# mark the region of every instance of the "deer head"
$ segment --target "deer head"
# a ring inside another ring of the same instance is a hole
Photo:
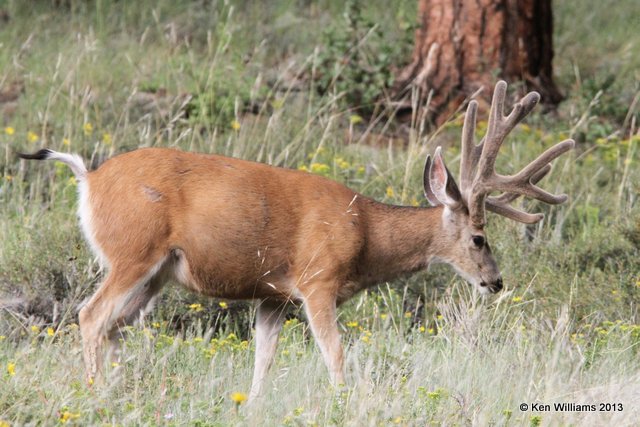
[[[500,291],[503,285],[499,269],[490,249],[484,230],[486,222],[485,209],[519,222],[530,224],[536,223],[545,217],[542,213],[533,214],[522,211],[509,205],[520,196],[530,197],[549,204],[560,204],[567,200],[567,195],[552,195],[536,185],[551,169],[550,162],[574,147],[574,141],[569,139],[561,142],[550,148],[516,174],[508,176],[498,174],[495,170],[495,163],[500,147],[508,134],[539,103],[540,95],[535,92],[529,93],[516,104],[508,115],[504,115],[504,107],[507,85],[504,81],[499,81],[495,88],[489,116],[487,133],[477,146],[473,140],[476,126],[477,101],[470,101],[466,114],[462,134],[462,146],[459,188],[443,161],[440,146],[436,150],[433,160],[428,155],[424,173],[424,191],[429,202],[435,206],[443,206],[443,243],[445,247],[440,256],[443,261],[453,266],[461,276],[474,285],[483,293]],[[495,191],[503,192],[495,197],[490,194]]]

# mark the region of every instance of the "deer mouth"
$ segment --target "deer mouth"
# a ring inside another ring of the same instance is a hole
[[[496,282],[490,283],[483,281],[480,284],[480,288],[483,293],[489,292],[490,293],[494,294],[500,292],[503,288],[503,283],[501,278],[500,278],[495,281]]]

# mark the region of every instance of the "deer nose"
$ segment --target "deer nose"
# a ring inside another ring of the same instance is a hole
[[[503,282],[501,277],[494,281],[496,282],[490,284],[484,281],[480,283],[480,286],[484,288],[484,287],[488,287],[489,291],[492,293],[496,293],[502,290],[503,288]]]

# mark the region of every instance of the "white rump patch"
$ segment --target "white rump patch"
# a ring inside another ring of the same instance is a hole
[[[79,199],[78,214],[82,231],[92,251],[97,258],[101,269],[109,268],[108,260],[96,241],[93,226],[93,213],[90,204],[90,189],[86,180],[82,180],[78,182],[78,189]]]

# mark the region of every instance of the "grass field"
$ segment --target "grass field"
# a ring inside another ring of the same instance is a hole
[[[11,425],[338,425],[635,425],[640,417],[640,201],[640,132],[640,42],[638,1],[622,0],[613,6],[595,0],[555,2],[555,78],[568,97],[554,114],[533,113],[505,143],[498,170],[516,170],[555,142],[572,136],[578,143],[574,153],[558,160],[543,186],[551,192],[570,194],[569,203],[551,208],[527,201],[527,209],[545,211],[545,221],[529,228],[492,215],[487,233],[505,278],[504,292],[482,300],[449,268],[439,267],[358,295],[340,309],[340,321],[347,358],[347,387],[334,389],[301,312],[292,311],[284,329],[266,395],[248,407],[231,393],[249,393],[253,360],[251,304],[206,300],[170,285],[143,324],[126,330],[122,362],[108,368],[108,382],[88,387],[84,382],[76,309],[93,291],[103,275],[81,237],[76,216],[76,181],[64,165],[20,162],[15,153],[47,147],[81,154],[94,166],[110,156],[139,147],[164,146],[229,155],[322,174],[387,203],[427,206],[421,191],[424,155],[443,144],[448,165],[457,172],[461,123],[459,116],[436,131],[417,124],[408,130],[374,112],[372,120],[346,102],[354,96],[369,100],[368,86],[352,94],[349,82],[362,70],[341,68],[336,62],[355,36],[375,82],[385,82],[391,68],[409,59],[415,0],[362,2],[352,32],[345,31],[345,7],[339,1],[201,2],[82,0],[25,2],[0,0],[0,202],[0,426]],[[554,403],[595,405],[594,411],[555,411]],[[318,83],[338,70],[334,83],[319,90]]]

